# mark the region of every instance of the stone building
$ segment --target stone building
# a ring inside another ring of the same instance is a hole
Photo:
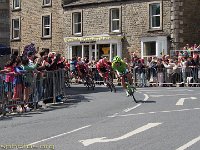
[[[9,1],[7,0],[0,0],[0,44],[7,45],[5,46],[10,46],[10,40],[9,25]]]
[[[47,51],[56,51],[64,54],[63,32],[63,17],[62,0],[10,0],[10,4],[11,26],[11,47],[13,51],[18,51],[22,54],[24,47],[32,42],[34,42],[36,48],[40,51],[43,49]]]
[[[199,35],[200,28],[199,24],[200,20],[197,12],[200,1],[198,0],[192,0],[188,1],[184,0],[73,0],[65,0],[63,7],[64,11],[64,40],[66,45],[66,49],[69,59],[75,56],[85,57],[99,59],[102,57],[106,56],[111,60],[116,55],[124,57],[128,56],[133,52],[138,53],[142,58],[146,58],[150,56],[159,56],[170,53],[169,50],[178,49],[182,47],[187,43],[193,44],[194,43],[199,43],[200,33]]]

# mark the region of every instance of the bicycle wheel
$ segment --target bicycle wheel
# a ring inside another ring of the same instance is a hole
[[[116,92],[116,89],[113,83],[113,80],[111,74],[109,72],[108,79],[109,87],[111,91],[112,93],[112,91]]]
[[[95,87],[95,85],[94,80],[92,80],[91,85],[93,91]]]
[[[85,85],[87,89],[88,91],[90,87],[89,78],[90,77],[87,77],[86,76],[84,85]]]
[[[65,86],[69,88],[71,88],[71,86],[69,80],[68,80],[66,81],[65,82]]]
[[[89,90],[90,86],[89,83],[86,83],[87,90]]]
[[[112,82],[111,87],[114,92],[115,93],[116,93],[116,89],[114,84]]]
[[[107,84],[107,86],[110,90],[112,93],[112,88],[109,82],[105,83]]]
[[[128,84],[127,85],[127,90],[130,96],[132,96],[132,97],[135,103],[136,102],[137,104],[137,100],[134,94],[135,93],[135,89],[130,86],[132,85]]]

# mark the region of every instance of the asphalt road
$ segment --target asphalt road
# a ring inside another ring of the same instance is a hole
[[[19,115],[13,115],[6,117],[0,119],[0,149],[23,149],[44,149],[67,150],[182,150],[186,149],[193,150],[200,150],[200,95],[199,88],[178,88],[174,87],[168,88],[142,88],[138,89],[136,96],[140,103],[134,103],[131,97],[126,97],[124,92],[121,87],[117,87],[117,93],[111,93],[105,86],[97,86],[94,91],[88,90],[84,87],[79,85],[72,85],[72,88],[66,89],[68,94],[67,99],[64,103],[51,105],[44,109]],[[32,144],[27,148],[28,144]]]

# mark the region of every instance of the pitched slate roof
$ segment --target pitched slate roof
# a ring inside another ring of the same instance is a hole
[[[71,6],[78,6],[82,5],[95,4],[103,3],[112,2],[119,2],[124,0],[63,0],[63,4],[65,4],[62,6],[66,7]]]

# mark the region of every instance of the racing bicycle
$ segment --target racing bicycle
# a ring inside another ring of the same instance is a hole
[[[114,84],[113,83],[112,72],[113,71],[109,70],[104,74],[105,82],[107,86],[110,90],[112,93],[112,91],[116,92],[116,89]]]
[[[127,74],[123,74],[123,76],[122,76],[124,79],[126,86],[127,91],[129,94],[129,96],[132,96],[133,100],[137,103],[139,102],[137,101],[134,94],[136,90],[136,88],[130,84],[126,75]]]

